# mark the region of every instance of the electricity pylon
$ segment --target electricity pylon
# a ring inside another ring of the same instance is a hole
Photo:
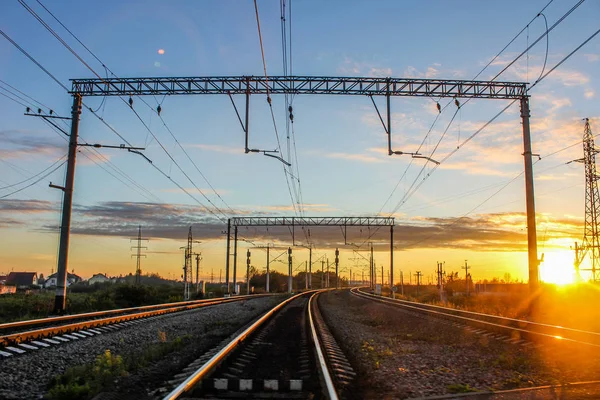
[[[184,279],[183,277],[184,283],[184,301],[190,300],[190,287],[192,283],[192,241],[193,243],[192,236],[192,228],[190,225],[189,229],[187,246],[185,250]]]
[[[132,255],[132,257],[136,257],[137,259],[136,267],[135,284],[138,285],[141,283],[141,257],[146,257],[146,255],[142,254],[142,249],[147,249],[147,247],[141,245],[142,241],[149,241],[145,238],[142,238],[141,229],[141,224],[138,228],[138,237],[130,239],[130,241],[134,240],[137,241],[137,246],[132,246],[131,249],[136,249],[136,254]]]
[[[595,157],[600,151],[595,148],[593,137],[588,118],[586,118],[583,140],[584,157],[573,161],[584,163],[585,169],[586,186],[585,195],[585,223],[583,243],[581,247],[576,246],[575,268],[578,279],[580,277],[580,270],[588,270],[592,272],[591,278],[595,282],[600,282],[600,236],[598,230],[598,217],[600,213],[600,197],[597,182],[599,178],[596,171],[596,162]],[[588,251],[590,256],[591,268],[581,269],[580,265]]]

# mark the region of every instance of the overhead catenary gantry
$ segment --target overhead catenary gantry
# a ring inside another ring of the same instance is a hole
[[[395,217],[235,217],[228,219],[227,232],[227,238],[231,238],[231,229],[233,226],[234,232],[234,251],[233,255],[234,263],[233,267],[234,287],[234,293],[236,285],[235,279],[237,266],[237,240],[239,227],[288,227],[292,236],[292,244],[295,245],[295,227],[342,227],[345,239],[346,237],[346,227],[390,227],[390,296],[393,292],[393,277],[394,259],[393,255],[394,249],[394,241],[393,237],[395,221]],[[228,294],[230,291],[229,277],[230,263],[230,239],[227,240],[226,263],[226,285]],[[290,265],[288,277],[288,289],[291,293],[291,247],[289,250],[289,259]],[[338,253],[336,249],[336,267],[339,261]]]
[[[392,149],[392,135],[390,98],[399,96],[443,98],[479,98],[483,99],[520,100],[523,132],[528,239],[528,262],[530,287],[533,291],[538,285],[538,261],[537,248],[531,143],[529,125],[529,101],[526,83],[512,82],[480,81],[378,77],[258,76],[232,76],[228,77],[161,77],[72,79],[72,88],[70,92],[73,98],[71,135],[66,184],[64,189],[63,214],[57,271],[58,277],[55,306],[56,311],[63,313],[66,295],[66,276],[73,180],[75,167],[74,162],[82,97],[90,96],[194,95],[207,95],[214,94],[229,95],[233,102],[233,95],[245,95],[246,101],[245,123],[235,109],[245,134],[245,152],[260,152],[288,163],[280,157],[274,156],[268,151],[249,148],[249,103],[251,94],[266,94],[269,99],[272,94],[354,95],[359,96],[385,96],[387,101],[387,124],[383,123],[388,139],[388,155],[406,153]]]
[[[406,154],[422,158],[419,154],[396,150],[392,150],[392,131],[390,98],[395,96],[455,98],[519,99],[526,96],[527,90],[525,83],[510,82],[396,78],[386,77],[327,77],[305,76],[236,76],[232,77],[184,77],[73,79],[71,93],[83,96],[140,95],[195,95],[218,94],[234,95],[241,94],[246,96],[245,117],[243,121],[232,97],[232,102],[242,128],[245,133],[245,153],[254,152],[277,158],[289,165],[284,159],[272,155],[273,151],[254,149],[249,146],[249,112],[250,94],[264,94],[268,96],[272,94],[314,94],[369,96],[387,96],[387,123],[383,120],[374,100],[373,102],[388,137],[388,154]]]

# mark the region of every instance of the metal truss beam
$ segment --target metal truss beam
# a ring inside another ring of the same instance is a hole
[[[235,76],[233,77],[153,77],[139,78],[73,79],[71,94],[83,96],[161,95],[220,94],[314,94],[392,96],[417,96],[475,98],[502,99],[517,99],[527,95],[526,83],[508,82],[398,78],[358,77],[275,76],[266,78],[262,76]]]
[[[339,226],[345,227],[352,226],[393,226],[395,222],[394,217],[233,217],[231,221],[232,226],[240,226],[244,227],[255,226]]]

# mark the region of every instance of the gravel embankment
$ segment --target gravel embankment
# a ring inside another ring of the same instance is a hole
[[[117,388],[111,398],[146,398],[147,391],[158,385],[232,333],[282,300],[281,296],[254,299],[233,303],[229,303],[171,315],[167,315],[112,332],[43,349],[7,359],[0,360],[0,399],[29,399],[42,398],[47,389],[47,384],[52,377],[63,372],[70,367],[94,362],[96,356],[107,350],[116,355],[133,355],[137,352],[142,352],[146,347],[159,342],[189,335],[191,339],[185,347],[169,355],[164,359],[117,382]]]
[[[600,379],[600,357],[590,352],[589,348],[578,351],[553,348],[546,346],[536,349],[531,346],[525,347],[486,337],[432,318],[427,318],[370,300],[358,298],[346,291],[324,293],[319,298],[319,304],[326,322],[357,372],[357,381],[354,386],[362,393],[356,393],[357,398],[372,399],[397,399],[441,395],[458,392],[496,390]]]

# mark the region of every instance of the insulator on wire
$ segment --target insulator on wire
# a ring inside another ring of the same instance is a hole
[[[288,107],[288,111],[291,113],[292,113],[293,109],[291,105]]]
[[[41,108],[38,108],[38,114],[41,114],[42,112]]]
[[[268,104],[271,105],[272,101],[270,96],[268,96],[267,99]]]
[[[289,117],[291,122],[293,122],[294,117],[293,114],[290,113]]]
[[[441,113],[441,107],[439,103],[440,102],[436,103],[436,106],[439,113]]]
[[[53,111],[51,108],[49,111],[50,116],[51,115],[53,115]]]
[[[29,113],[30,113],[31,110],[30,107],[26,107],[26,112]]]
[[[157,114],[160,116],[162,109],[160,105],[158,105],[157,110]]]
[[[457,98],[456,100],[455,98],[455,104],[459,109],[460,107],[460,103]]]
[[[132,109],[133,104],[133,100],[131,96],[129,98],[129,104]]]

